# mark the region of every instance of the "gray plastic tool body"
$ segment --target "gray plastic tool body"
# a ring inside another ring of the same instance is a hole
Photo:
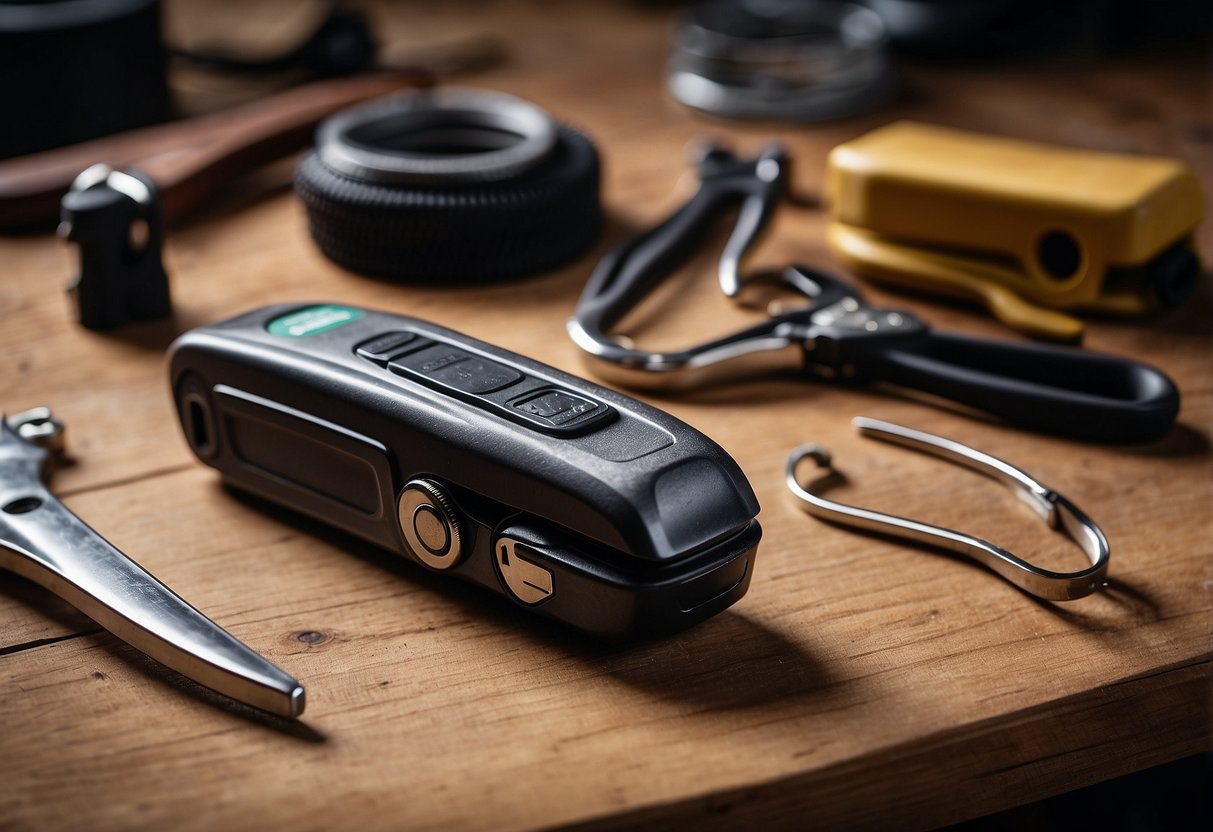
[[[735,461],[704,435],[662,411],[553,368],[425,321],[350,307],[296,305],[269,307],[184,335],[171,350],[171,380],[186,435],[198,456],[233,484],[378,544],[422,565],[484,586],[540,613],[603,636],[632,638],[686,627],[725,608],[746,592],[760,531],[755,497]],[[331,328],[309,324],[343,316],[349,319]]]

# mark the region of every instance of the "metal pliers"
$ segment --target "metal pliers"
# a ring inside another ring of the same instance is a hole
[[[718,147],[707,151],[699,165],[700,185],[694,196],[659,225],[609,251],[594,271],[567,326],[571,338],[589,355],[595,372],[622,385],[654,389],[683,389],[769,371],[795,372],[817,379],[854,383],[886,382],[953,400],[1027,428],[1099,442],[1139,442],[1159,438],[1173,426],[1180,405],[1176,385],[1158,369],[1134,360],[1070,348],[988,340],[935,332],[912,312],[868,307],[857,289],[827,273],[797,264],[780,271],[741,272],[740,262],[760,236],[786,193],[788,160],[783,150],[773,146],[752,159],[741,159]],[[719,260],[718,279],[725,296],[737,299],[760,287],[776,287],[804,297],[808,304],[788,312],[781,308],[757,325],[677,352],[643,351],[608,332],[641,300],[690,258],[707,236],[718,216],[736,207],[737,219]]]
[[[201,684],[239,701],[290,719],[301,715],[305,701],[304,688],[293,678],[212,622],[95,532],[54,497],[42,483],[50,473],[51,451],[62,446],[62,425],[43,407],[0,420],[0,566],[39,584],[73,605],[118,637],[162,663]]]

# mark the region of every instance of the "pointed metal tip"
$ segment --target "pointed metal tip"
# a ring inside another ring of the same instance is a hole
[[[292,718],[299,718],[303,713],[306,706],[306,693],[303,685],[296,685],[289,695],[289,716]]]

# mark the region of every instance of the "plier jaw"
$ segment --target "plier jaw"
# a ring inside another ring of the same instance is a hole
[[[929,327],[910,312],[875,308],[867,305],[857,293],[817,310],[812,316],[813,324],[802,343],[805,355],[804,369],[807,374],[820,379],[842,383],[866,384],[880,379],[872,360],[876,352],[907,345],[927,335]]]
[[[766,327],[770,340],[785,337],[799,345],[803,355],[802,371],[811,377],[842,383],[865,383],[875,380],[868,368],[868,357],[875,348],[903,344],[929,332],[929,327],[910,311],[875,308],[867,304],[859,290],[831,274],[802,265],[792,265],[779,272],[760,272],[744,276],[739,302],[746,303],[746,290],[765,284],[771,284],[805,298],[808,304],[786,311],[780,306],[768,306],[769,317]]]

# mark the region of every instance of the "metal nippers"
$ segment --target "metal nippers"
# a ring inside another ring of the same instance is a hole
[[[298,681],[216,625],[94,531],[56,499],[43,484],[51,469],[51,451],[62,444],[62,425],[43,407],[0,420],[0,567],[30,579],[74,605],[112,633],[162,663],[205,686],[247,704],[279,716],[296,718],[304,711],[305,691]]]
[[[855,288],[832,275],[797,264],[778,271],[743,272],[739,266],[772,217],[787,189],[787,156],[777,147],[745,160],[716,147],[699,164],[700,187],[688,201],[658,225],[606,253],[589,280],[566,327],[573,341],[586,352],[596,373],[625,386],[671,390],[771,372],[790,372],[818,380],[856,384],[879,382],[930,393],[983,411],[1024,427],[1099,442],[1141,442],[1159,438],[1172,428],[1179,408],[1179,393],[1173,382],[1160,370],[1132,359],[1067,348],[982,339],[935,331],[911,312],[870,307]],[[718,279],[723,294],[738,301],[748,292],[774,288],[800,296],[806,303],[795,308],[776,307],[769,317],[747,328],[679,351],[652,352],[639,349],[610,332],[638,303],[686,262],[708,235],[718,217],[735,208],[737,219],[719,260]]]

